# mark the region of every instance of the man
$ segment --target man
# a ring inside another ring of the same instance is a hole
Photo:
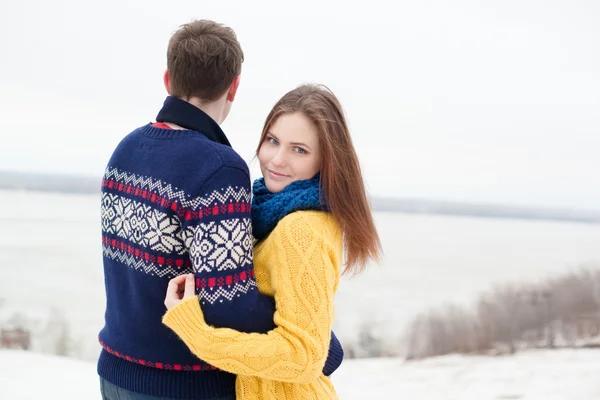
[[[169,279],[182,274],[194,272],[196,290],[207,322],[213,326],[227,327],[246,332],[266,332],[273,329],[274,302],[271,298],[261,295],[257,290],[252,261],[252,240],[250,218],[250,178],[247,165],[232,148],[220,125],[228,115],[239,85],[243,53],[234,33],[230,28],[211,21],[199,20],[182,26],[170,39],[164,81],[168,96],[154,123],[136,129],[124,138],[113,153],[102,181],[102,235],[107,304],[104,327],[99,335],[102,350],[98,363],[103,399],[235,399],[235,376],[216,369],[196,358],[178,337],[160,322],[165,310],[163,302]],[[325,373],[330,374],[341,362],[341,348],[334,336]]]

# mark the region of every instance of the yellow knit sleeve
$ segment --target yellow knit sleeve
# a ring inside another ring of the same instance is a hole
[[[199,358],[220,369],[236,374],[286,382],[307,383],[316,379],[321,375],[328,353],[331,330],[334,314],[334,292],[337,287],[341,262],[341,231],[332,216],[322,212],[296,212],[281,220],[268,239],[273,241],[272,253],[267,256],[273,261],[276,309],[274,320],[277,327],[266,334],[252,333],[243,333],[227,328],[214,328],[205,323],[201,309],[196,298],[187,299],[166,313],[163,319],[164,324],[171,328]]]

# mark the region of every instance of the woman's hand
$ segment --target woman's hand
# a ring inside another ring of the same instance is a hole
[[[190,273],[178,276],[170,280],[168,285],[164,304],[168,310],[176,306],[183,300],[195,296],[194,275]]]

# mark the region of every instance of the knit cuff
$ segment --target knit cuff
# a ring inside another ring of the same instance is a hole
[[[184,300],[176,306],[167,311],[163,317],[162,322],[165,325],[175,332],[184,342],[188,343],[198,336],[201,332],[205,332],[209,327],[204,320],[204,316],[201,310],[198,297],[195,296]]]
[[[323,370],[323,374],[326,376],[331,376],[339,367],[342,363],[344,357],[344,353],[343,348],[341,344],[336,336],[332,330],[331,334],[331,338],[328,355]]]

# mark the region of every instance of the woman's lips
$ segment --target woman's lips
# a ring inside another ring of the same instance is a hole
[[[268,171],[270,176],[274,179],[278,180],[287,178],[288,176],[275,171],[269,169]]]

